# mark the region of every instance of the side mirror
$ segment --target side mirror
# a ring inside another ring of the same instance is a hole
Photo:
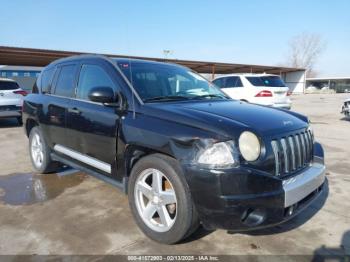
[[[114,90],[110,87],[95,87],[91,89],[88,95],[88,96],[91,101],[106,104],[118,103],[117,98],[118,96],[115,95]]]

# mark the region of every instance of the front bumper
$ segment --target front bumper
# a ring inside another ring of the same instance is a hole
[[[187,167],[186,170],[194,202],[200,218],[206,228],[214,229],[218,228],[237,231],[243,231],[267,227],[281,223],[291,218],[296,215],[315,199],[322,191],[325,180],[325,166],[319,162],[315,162],[309,167],[292,177],[284,179],[241,168],[226,170],[206,170],[193,167]]]

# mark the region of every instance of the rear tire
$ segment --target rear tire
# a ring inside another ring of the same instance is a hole
[[[160,154],[154,154],[145,157],[139,160],[132,169],[129,181],[128,190],[129,205],[136,222],[145,235],[158,242],[166,244],[174,244],[184,239],[194,232],[199,227],[199,221],[188,186],[178,162],[173,158]],[[153,181],[161,181],[158,183]]]
[[[50,154],[50,150],[45,140],[41,130],[38,126],[36,126],[31,129],[29,137],[29,152],[32,164],[36,171],[37,171],[42,174],[55,172],[60,167],[59,163],[52,160]]]

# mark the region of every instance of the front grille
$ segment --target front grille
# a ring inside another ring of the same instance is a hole
[[[278,176],[282,176],[290,174],[298,171],[309,165],[312,160],[313,152],[313,136],[311,131],[308,130],[303,132],[297,133],[290,135],[277,139],[272,140],[271,143],[275,161],[274,175]]]

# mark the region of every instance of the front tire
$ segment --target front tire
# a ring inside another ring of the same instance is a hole
[[[47,173],[56,172],[59,167],[59,163],[57,162],[52,161],[50,154],[50,150],[39,127],[36,126],[31,129],[29,137],[29,151],[32,164],[36,171],[43,174]]]
[[[154,154],[145,157],[139,160],[132,169],[129,181],[128,195],[130,208],[138,226],[148,237],[158,242],[168,244],[174,244],[189,236],[198,227],[199,222],[191,196],[189,189],[178,163],[175,159],[161,154]]]

